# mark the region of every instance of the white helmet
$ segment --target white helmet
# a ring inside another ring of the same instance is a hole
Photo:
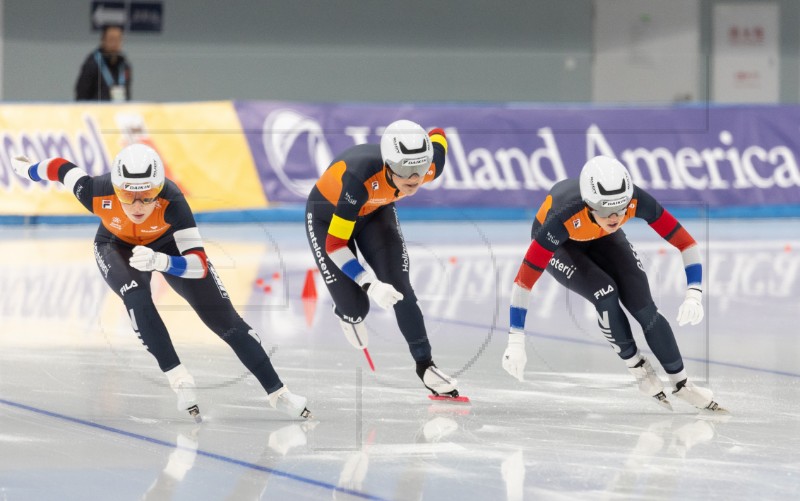
[[[416,174],[423,177],[429,169],[433,159],[433,150],[429,136],[421,126],[408,120],[399,120],[392,123],[387,127],[382,135],[380,145],[382,158],[385,165],[391,169],[393,173],[404,179]]]
[[[140,199],[145,203],[153,203],[164,186],[165,178],[163,164],[159,156],[155,150],[143,144],[133,144],[124,148],[114,159],[111,170],[111,180],[116,194],[120,201],[127,204],[133,203],[136,198]]]
[[[601,217],[609,217],[614,213],[621,213],[626,210],[633,196],[633,185],[628,171],[623,164],[613,158],[605,156],[596,156],[588,161],[581,170],[579,183],[581,196],[586,205]]]

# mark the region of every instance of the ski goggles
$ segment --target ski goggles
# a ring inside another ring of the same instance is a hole
[[[622,208],[610,207],[603,208],[598,210],[593,208],[589,207],[589,211],[591,212],[593,216],[603,218],[608,218],[615,214],[621,218],[625,216],[628,206],[627,205]]]
[[[141,201],[144,204],[152,204],[157,200],[158,196],[163,188],[163,184],[154,186],[149,183],[144,184],[126,184],[121,187],[114,186],[114,190],[117,197],[122,204],[131,205],[137,200]]]

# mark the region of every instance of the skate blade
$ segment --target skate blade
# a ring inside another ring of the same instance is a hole
[[[661,406],[661,407],[670,411],[673,411],[673,408],[671,404],[667,399],[663,391],[653,396],[657,404]]]
[[[305,409],[301,412],[300,417],[309,420],[313,420],[314,418],[313,416],[307,408],[303,408]]]
[[[374,373],[375,371],[375,367],[371,357],[366,347],[363,347],[363,352],[366,358],[370,368]]]
[[[724,422],[729,420],[732,414],[725,408],[719,406],[716,402],[712,402],[708,407],[699,410],[698,417],[711,421]]]
[[[198,424],[202,422],[202,418],[200,415],[199,407],[197,405],[193,405],[186,410],[190,413],[188,414],[194,418],[195,423],[199,423]]]
[[[471,403],[469,397],[459,395],[455,397],[451,396],[441,395],[437,395],[429,394],[428,398],[435,401],[439,401],[459,403]]]

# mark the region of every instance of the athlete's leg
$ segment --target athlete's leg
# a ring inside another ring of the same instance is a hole
[[[410,281],[409,271],[410,267],[409,257],[394,204],[390,204],[374,212],[368,223],[363,226],[356,237],[356,241],[365,259],[380,280],[390,284],[403,294],[403,299],[395,304],[394,308],[399,328],[406,340],[413,358],[418,364],[431,361],[431,348],[427,335],[423,316]]]
[[[172,275],[164,274],[166,281],[180,296],[184,298],[195,311],[204,324],[230,346],[243,364],[253,374],[268,393],[272,393],[280,389],[283,385],[261,343],[258,335],[242,318],[236,311],[218,274],[209,260],[207,276],[201,279],[184,279]],[[177,247],[173,252],[177,254]]]
[[[150,287],[151,273],[139,271],[131,267],[128,262],[132,254],[131,247],[108,242],[94,241],[94,253],[99,270],[109,286],[123,301],[133,329],[146,348],[155,358],[161,370],[165,373],[181,364],[176,353],[166,328],[153,302]]]
[[[591,243],[589,256],[619,284],[619,296],[622,303],[641,326],[648,345],[667,373],[671,375],[681,373],[685,367],[673,332],[668,322],[658,310],[652,298],[648,279],[637,254],[623,232],[619,230],[613,234]]]
[[[667,373],[670,381],[675,388],[673,394],[699,408],[723,414],[728,413],[713,400],[713,393],[708,389],[698,387],[688,380],[683,361],[673,332],[668,322],[659,312],[652,299],[648,279],[632,245],[628,241],[623,232],[619,230],[610,236],[599,240],[590,253],[597,262],[616,279],[621,288],[620,295],[622,302],[642,327],[647,343]],[[637,367],[631,370],[640,381],[640,389],[645,390],[640,377],[644,371],[655,374],[646,359],[640,356],[645,365],[637,368],[641,374],[636,374]]]
[[[547,266],[547,270],[557,281],[593,304],[596,310],[600,329],[615,351],[624,361],[636,355],[637,349],[628,320],[620,304],[619,287],[616,281],[588,256],[589,243],[567,241],[558,248]]]

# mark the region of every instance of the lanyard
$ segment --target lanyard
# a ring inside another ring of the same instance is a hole
[[[109,67],[105,63],[100,51],[98,49],[95,53],[95,59],[106,83],[109,89],[115,85]],[[125,65],[124,61],[121,61],[118,77],[118,84],[123,86],[126,84]]]

